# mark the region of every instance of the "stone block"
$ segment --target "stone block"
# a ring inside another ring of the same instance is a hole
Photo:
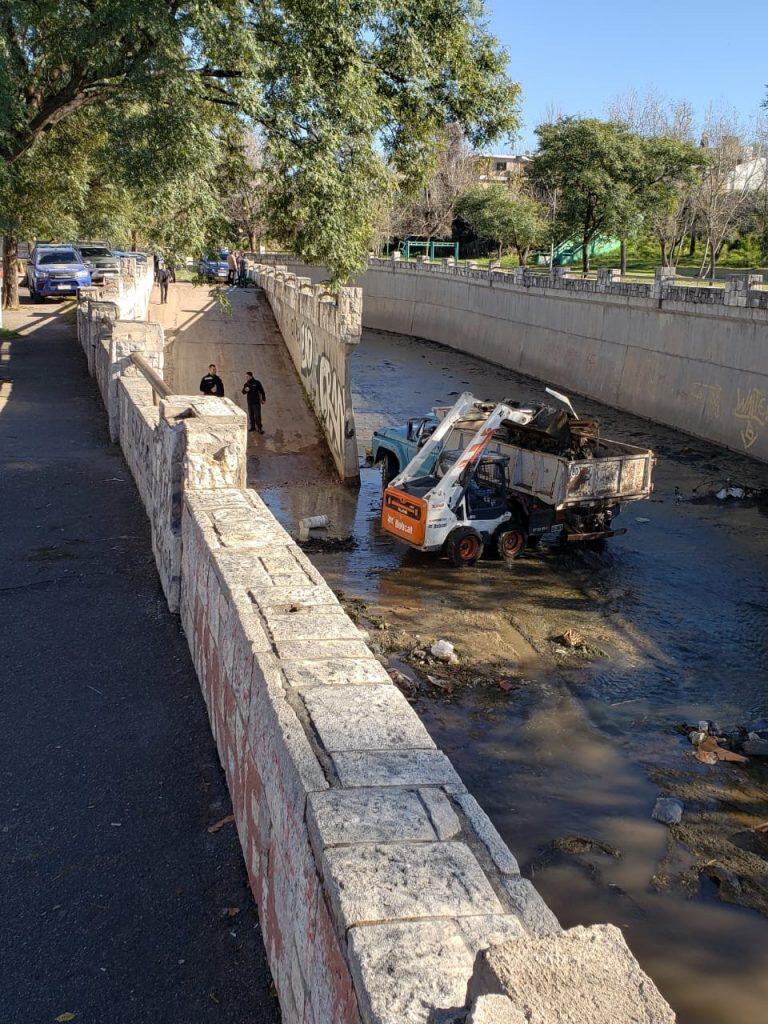
[[[503,908],[471,851],[462,842],[413,843],[329,848],[323,855],[325,881],[338,926],[343,931],[357,923],[424,917],[452,917],[503,912]]]
[[[428,812],[430,819],[439,839],[443,840],[450,839],[458,835],[461,830],[460,822],[444,792],[437,788],[422,788],[418,792]]]
[[[480,955],[470,986],[471,996],[493,993],[506,995],[530,1024],[674,1024],[676,1016],[632,955],[619,929],[610,925],[598,925],[587,928],[577,927],[557,935],[538,939],[515,940],[492,948]]]
[[[362,638],[358,640],[351,639],[343,640],[275,640],[275,647],[279,655],[283,659],[294,661],[320,660],[322,659],[335,661],[353,659],[373,659],[373,655]]]
[[[317,903],[313,951],[309,974],[309,1004],[311,1012],[309,1019],[310,1024],[360,1024],[358,1005],[346,956],[346,944],[337,936],[329,910],[321,893]]]
[[[560,933],[562,929],[554,914],[545,903],[531,882],[521,877],[505,876],[500,880],[510,908],[514,913],[518,915],[527,930],[534,936],[542,937]]]
[[[403,789],[378,788],[353,790],[333,789],[310,795],[308,807],[308,827],[316,853],[319,857],[325,847],[363,843],[377,843],[419,841],[433,841],[437,838],[424,805],[415,791]]]
[[[276,586],[271,579],[260,585],[251,585],[250,590],[250,597],[254,604],[264,611],[273,608],[288,612],[291,607],[308,607],[333,603],[336,599],[330,587],[320,584],[310,584],[301,587],[295,586]]]
[[[292,640],[360,640],[360,631],[339,606],[323,606],[298,610],[294,613],[278,614],[265,613],[268,626],[275,641]]]
[[[485,847],[498,870],[504,874],[511,875],[519,875],[519,864],[485,813],[472,795],[466,792],[459,792],[453,796],[466,816],[475,834]]]
[[[418,717],[397,688],[386,685],[374,685],[367,687],[347,687],[340,691],[332,688],[316,688],[303,691],[302,696],[313,724],[326,750],[331,751],[404,748],[434,749],[434,744]]]
[[[449,759],[440,750],[412,750],[364,751],[336,752],[332,754],[332,762],[342,786],[351,788],[363,786],[437,786],[444,785],[461,786],[461,781]]]
[[[363,659],[343,659],[336,661],[283,661],[283,669],[288,684],[297,688],[317,686],[334,686],[376,684],[390,685],[391,681],[386,669],[373,657]]]
[[[467,1024],[527,1024],[527,1019],[521,1011],[517,1010],[507,996],[497,994],[481,995],[475,1000],[467,1020]]]
[[[433,1024],[437,1022],[456,1022],[463,1020],[468,980],[472,973],[474,958],[454,921],[413,921],[359,926],[351,928],[348,939],[350,963],[363,1018],[366,1024]]]

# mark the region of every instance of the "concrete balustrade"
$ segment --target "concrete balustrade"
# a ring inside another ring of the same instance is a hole
[[[227,399],[173,395],[156,403],[149,383],[126,353],[142,352],[156,370],[162,370],[162,333],[155,324],[128,324],[107,316],[93,296],[83,297],[77,316],[83,344],[94,344],[117,386],[101,389],[151,523],[153,548],[169,605],[180,613],[230,791],[236,825],[285,1024],[427,1024],[487,1020],[494,1007],[512,1020],[546,1020],[522,1015],[526,1006],[592,1010],[594,991],[579,984],[579,955],[588,977],[602,931],[581,928],[565,948],[561,928],[530,882],[520,876],[517,861],[367,644],[365,635],[344,612],[330,587],[254,491],[245,487],[246,427],[244,414]],[[616,968],[603,977],[638,1024],[669,1024],[671,1012],[618,937]],[[355,303],[335,300],[325,308],[322,296],[302,283],[274,282],[290,290],[290,309],[300,309],[302,289],[317,324],[360,325]],[[483,952],[512,943],[538,964],[537,974],[523,991],[515,988],[495,961],[482,960]]]
[[[597,279],[582,279],[561,266],[543,273],[530,268],[516,268],[511,272],[392,259],[373,259],[358,280],[364,293],[363,326],[425,338],[669,426],[768,462],[768,291],[758,288],[760,275],[732,274],[723,287],[678,284],[674,268],[658,268],[653,282],[619,281],[615,270],[598,271]],[[328,274],[324,267],[308,268],[294,260],[286,262],[291,271],[321,280]]]

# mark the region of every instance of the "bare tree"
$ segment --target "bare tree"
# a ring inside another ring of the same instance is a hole
[[[239,184],[230,192],[225,201],[225,212],[238,232],[247,238],[249,250],[253,252],[266,234],[267,226],[265,207],[266,184],[263,169],[263,151],[257,135],[249,134],[244,141],[241,154],[242,166],[239,170]]]
[[[695,137],[695,119],[692,105],[687,101],[672,100],[651,89],[642,95],[633,89],[625,94],[617,97],[607,105],[606,113],[610,119],[625,122],[636,134],[646,138],[666,137],[684,141],[693,141]]]
[[[706,236],[705,249],[699,273],[701,279],[707,275],[714,281],[718,257],[737,225],[740,217],[758,192],[766,187],[766,174],[768,165],[760,139],[765,133],[763,125],[759,123],[746,129],[734,112],[710,108],[705,119],[702,146],[706,151],[707,159],[695,197],[696,209]]]
[[[610,119],[621,121],[629,126],[634,133],[646,139],[666,138],[689,143],[695,139],[695,118],[692,105],[686,100],[673,100],[652,89],[642,93],[632,89],[608,103],[606,113]],[[645,223],[660,244],[662,266],[675,265],[684,239],[693,231],[696,214],[692,181],[668,182],[664,196],[646,212]],[[621,238],[621,271],[626,273],[626,240]]]
[[[456,200],[476,183],[477,177],[476,159],[464,138],[459,125],[446,126],[444,138],[438,148],[433,171],[425,185],[415,196],[407,199],[396,205],[392,220],[392,233],[402,237],[413,235],[430,239],[451,234]]]

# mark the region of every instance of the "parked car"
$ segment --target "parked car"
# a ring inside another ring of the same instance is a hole
[[[27,282],[32,300],[38,302],[51,295],[59,295],[76,294],[79,288],[92,284],[91,272],[78,252],[70,246],[52,247],[46,245],[33,249],[27,268]]]
[[[80,241],[71,244],[82,257],[91,274],[92,284],[101,283],[108,277],[118,276],[119,272],[119,260],[105,242],[93,241]]]
[[[144,265],[148,262],[148,257],[147,253],[135,251],[131,251],[113,250],[113,255],[118,258],[132,258],[136,260],[137,264]]]
[[[217,280],[226,280],[228,275],[229,268],[228,263],[229,250],[225,249],[221,249],[213,254],[204,256],[200,260],[198,266],[198,271],[201,277],[204,277]]]

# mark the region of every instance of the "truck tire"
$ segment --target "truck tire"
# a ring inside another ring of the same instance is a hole
[[[449,560],[454,567],[473,566],[483,554],[483,541],[478,532],[468,527],[459,527],[450,534],[445,543],[445,551]]]
[[[526,548],[528,541],[528,536],[526,532],[521,526],[514,524],[508,524],[498,531],[496,537],[496,550],[500,559],[509,564],[518,558]]]
[[[400,466],[397,457],[391,451],[383,450],[379,454],[376,465],[381,467],[383,484],[385,487],[400,473]]]

